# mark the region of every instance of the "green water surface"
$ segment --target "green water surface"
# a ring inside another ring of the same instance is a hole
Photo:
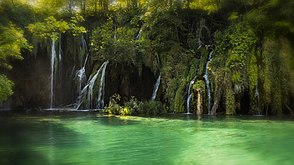
[[[0,118],[0,165],[13,164],[43,165],[76,164],[105,164],[109,165],[118,164],[132,164],[136,165],[149,164],[181,164],[185,165],[192,164],[230,164],[228,165],[236,164],[240,165],[259,164],[271,165],[280,164],[294,164],[294,121],[290,119],[286,120],[275,120],[257,117],[219,117],[213,118],[205,117],[201,119],[191,116],[184,115],[175,117],[166,117],[156,118],[144,117],[107,117],[94,114],[56,115],[2,115]]]

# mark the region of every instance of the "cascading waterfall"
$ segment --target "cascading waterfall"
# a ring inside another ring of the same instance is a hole
[[[99,109],[103,109],[104,107],[104,93],[105,89],[104,91],[105,85],[105,76],[106,68],[109,62],[107,61],[104,67],[103,68],[100,80],[99,90],[98,93],[99,91],[98,95],[97,104],[96,108]]]
[[[102,97],[104,95],[105,77],[105,71],[107,66],[109,62],[110,61],[105,61],[107,62],[104,62],[95,74],[88,82],[82,90],[80,95],[78,98],[77,104],[76,105],[76,109],[79,109],[85,99],[86,96],[87,98],[87,108],[91,109],[92,108],[93,92],[94,87],[96,80],[101,72],[102,72],[100,80],[100,84],[99,88],[98,99],[100,98],[100,102],[103,102],[104,104],[104,99],[103,101],[101,100],[105,98]],[[103,92],[103,95],[102,94]]]
[[[260,108],[260,97],[258,85],[260,85],[258,83],[260,76],[259,72],[260,68],[260,65],[258,65],[258,78],[256,84],[255,96],[257,99],[257,115],[260,116],[261,115]]]
[[[82,84],[84,80],[85,78],[86,80],[86,65],[88,60],[89,54],[87,50],[87,45],[85,40],[82,34],[82,45],[81,52],[86,54],[86,57],[83,64],[82,68],[80,69],[76,72],[76,76],[78,80],[78,84],[77,91],[78,95],[80,95],[82,91]],[[81,58],[82,56],[84,54],[81,54]]]
[[[142,29],[141,27],[136,37],[135,38],[136,40],[140,40],[143,27]]]
[[[201,38],[203,38],[202,34],[204,29],[207,33],[208,34],[208,38],[211,38],[210,30],[209,29],[205,24],[205,19],[203,19],[200,21],[199,36],[198,41],[198,45],[199,45],[197,49],[198,50],[202,47],[203,43],[201,40]]]
[[[204,77],[205,81],[206,89],[207,89],[207,93],[208,103],[207,102],[208,114],[212,113],[211,112],[211,94],[210,83],[208,70],[209,64],[210,63],[212,59],[213,51],[210,51],[209,54],[207,62],[205,66],[205,73],[203,77]]]
[[[55,41],[56,40],[52,39],[51,48],[51,68],[50,83],[50,108],[53,108],[54,100],[54,87],[55,73],[54,75],[55,71],[55,64],[56,54],[55,45]]]
[[[93,90],[96,80],[98,76],[101,71],[102,67],[103,68],[103,64],[92,78],[89,83],[88,90],[88,99],[87,97],[88,102],[87,107],[91,109],[92,107],[93,94]]]
[[[116,41],[117,37],[117,26],[118,25],[114,24],[114,37],[113,35],[114,41]]]
[[[161,78],[161,74],[160,72],[156,82],[154,86],[152,95],[151,100],[155,100],[156,98],[158,89],[160,84]]]
[[[61,67],[62,61],[62,54],[63,54],[61,46],[62,46],[61,43],[62,45],[61,34],[59,37],[59,55],[58,56],[59,64]]]
[[[188,89],[188,93],[186,102],[187,106],[187,110],[186,114],[191,114],[190,111],[190,101],[192,97],[192,95],[191,88],[195,81],[196,77],[195,77],[190,81]]]
[[[160,64],[161,66],[159,55],[157,54],[156,53],[157,57],[157,61],[159,73],[158,77],[155,84],[153,88],[153,92],[152,95],[151,100],[155,100],[156,98],[158,89],[160,84],[161,79]]]

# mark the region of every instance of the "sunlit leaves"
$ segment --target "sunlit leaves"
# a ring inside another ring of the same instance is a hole
[[[27,41],[23,36],[23,32],[21,29],[17,28],[12,24],[11,24],[7,27],[0,26],[0,67],[2,67],[10,69],[11,67],[7,62],[8,58],[22,59],[21,53],[21,49],[30,49],[31,47],[27,42]]]
[[[28,27],[29,30],[36,36],[43,38],[51,38],[55,40],[57,40],[59,33],[63,33],[67,31],[69,28],[69,26],[67,22],[63,21],[58,21],[52,16],[51,16],[47,18],[46,17],[45,22],[37,22],[34,24],[30,24]]]
[[[137,29],[133,28],[119,27],[116,22],[115,24],[112,19],[109,19],[103,26],[99,27],[93,31],[93,34],[91,40],[91,49],[96,53],[99,58],[110,59],[113,61],[119,61],[134,62],[136,56],[137,42],[135,38],[136,33]]]
[[[223,0],[190,0],[185,3],[185,6],[191,9],[195,9],[202,10],[209,12],[209,13],[217,11],[220,7],[221,3]]]
[[[10,23],[8,27],[0,26],[0,68],[5,69],[10,69],[13,67],[8,63],[10,58],[11,59],[22,59],[21,52],[22,49],[30,49],[31,47],[27,42],[23,35],[23,31],[14,25]],[[1,103],[5,100],[11,95],[13,94],[12,87],[13,87],[13,83],[4,75],[0,74],[0,103]]]
[[[4,101],[10,96],[13,94],[12,88],[13,86],[13,82],[8,79],[5,75],[0,74],[0,104]]]
[[[61,20],[60,21],[56,20],[56,18],[52,16],[49,17],[44,20],[44,22],[37,22],[28,26],[28,28],[35,36],[43,38],[50,38],[56,40],[58,39],[60,33],[64,33],[67,31],[71,30],[71,31],[73,34],[75,36],[81,33],[85,33],[86,31],[86,29],[84,27],[77,25],[80,21],[84,21],[83,17],[78,15],[74,17],[73,16],[70,22],[66,22]]]

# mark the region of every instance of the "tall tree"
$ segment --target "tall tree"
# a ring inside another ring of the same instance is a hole
[[[0,67],[2,70],[5,69],[10,69],[13,67],[8,63],[12,59],[24,59],[21,55],[21,50],[24,49],[29,49],[31,48],[27,42],[23,35],[23,31],[12,24],[10,24],[6,27],[7,26],[0,26]],[[12,90],[13,84],[13,82],[8,79],[5,75],[0,73],[0,103],[1,103],[6,100],[9,96],[13,94]]]

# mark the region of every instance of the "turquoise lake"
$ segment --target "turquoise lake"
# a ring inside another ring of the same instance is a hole
[[[240,165],[257,164],[271,165],[280,164],[294,164],[294,120],[290,118],[283,119],[260,117],[205,117],[199,118],[192,115],[171,115],[164,117],[111,117],[103,116],[92,113],[50,114],[25,114],[1,115],[0,120],[0,165],[13,164],[25,164],[29,165],[34,164],[42,165],[77,164],[97,164],[101,165],[126,164],[167,164],[165,165],[180,164],[186,165],[193,164],[236,164]]]

